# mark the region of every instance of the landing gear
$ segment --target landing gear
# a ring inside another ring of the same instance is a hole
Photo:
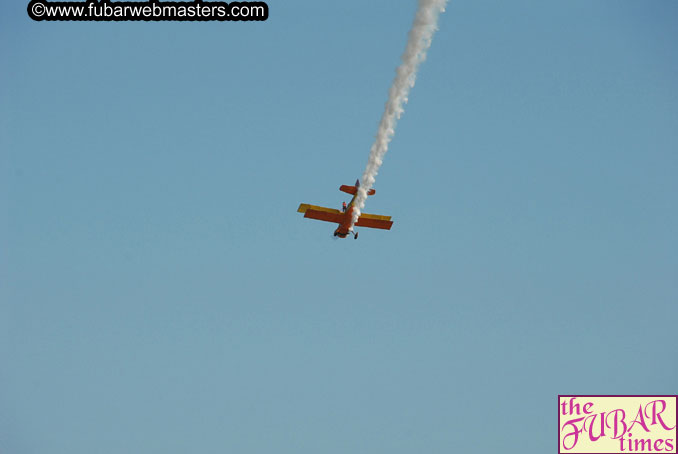
[[[355,232],[354,235],[354,239],[356,239],[357,241],[358,236],[358,232]]]

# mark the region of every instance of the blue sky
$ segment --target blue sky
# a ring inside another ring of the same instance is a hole
[[[346,198],[337,188],[361,176],[416,6],[415,1],[269,1],[270,19],[262,23],[36,23],[27,18],[26,2],[15,0],[0,5],[0,449],[9,453],[231,452],[262,453],[550,452],[556,446],[557,394],[675,394],[678,372],[675,325],[678,314],[678,199],[678,5],[674,2],[590,1],[452,1],[448,6],[379,175],[365,211],[394,216],[391,232],[362,229],[359,240],[332,240],[332,225],[303,219],[295,210],[300,202],[339,207]]]

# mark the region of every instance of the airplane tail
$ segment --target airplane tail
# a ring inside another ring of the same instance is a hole
[[[355,195],[360,185],[359,179],[357,179],[355,185],[353,186],[343,185],[339,187],[340,191],[353,195]],[[368,196],[374,195],[376,193],[375,189],[370,189],[367,193]]]

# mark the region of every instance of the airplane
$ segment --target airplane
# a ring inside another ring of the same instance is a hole
[[[339,189],[343,192],[354,195],[347,207],[345,201],[341,210],[301,203],[297,212],[304,213],[305,218],[320,220],[340,224],[334,232],[334,237],[345,238],[352,233],[357,240],[358,232],[353,232],[351,226],[352,217],[354,208],[354,203],[360,183],[357,179],[354,186],[342,185]],[[393,223],[390,216],[376,215],[362,212],[355,226],[381,229],[390,230]],[[368,196],[374,195],[376,191],[371,189],[367,192]]]

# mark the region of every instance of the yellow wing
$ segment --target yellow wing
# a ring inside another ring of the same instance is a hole
[[[390,230],[393,223],[391,220],[391,216],[376,215],[367,213],[362,213],[359,218],[355,225],[361,227],[366,227],[380,229]]]
[[[327,212],[328,213],[339,214],[343,214],[340,210],[324,207],[301,203],[297,211],[301,213],[306,213],[307,210],[311,209],[311,210]]]
[[[391,216],[387,216],[371,214],[367,213],[361,213],[360,218],[370,219],[374,220],[389,221],[391,220]]]
[[[297,211],[304,214],[304,217],[307,218],[330,222],[341,224],[347,214],[335,209],[305,204],[301,204]]]

